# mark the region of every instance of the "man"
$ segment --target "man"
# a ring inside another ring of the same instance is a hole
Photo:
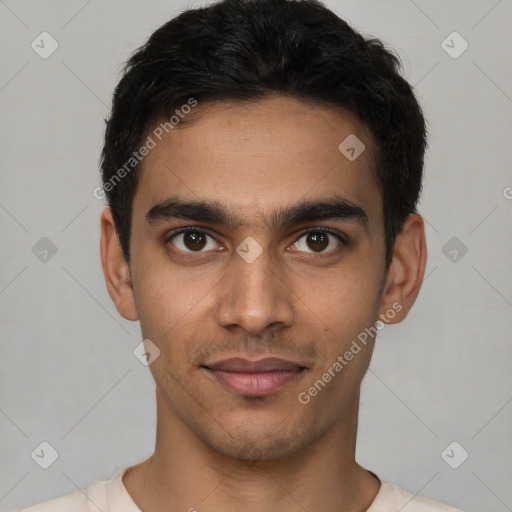
[[[101,215],[101,258],[108,291],[122,317],[140,321],[147,361],[156,383],[157,431],[155,453],[140,464],[119,470],[109,481],[94,481],[87,489],[25,509],[31,512],[79,512],[93,510],[117,512],[238,511],[405,512],[452,511],[456,509],[412,494],[357,464],[355,453],[360,386],[371,359],[377,332],[386,324],[402,322],[418,295],[427,261],[424,225],[416,210],[421,184],[426,138],[425,120],[410,86],[399,74],[400,61],[377,40],[366,40],[320,3],[306,0],[226,0],[205,8],[186,11],[157,30],[131,58],[115,93],[102,156],[103,187],[109,205]]]

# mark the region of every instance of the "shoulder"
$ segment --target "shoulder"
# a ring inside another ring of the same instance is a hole
[[[395,512],[399,511],[404,512],[463,512],[458,509],[434,500],[421,496],[412,494],[394,483],[390,482],[382,481],[380,490],[367,512]]]
[[[20,510],[19,512],[88,512],[86,495],[80,491],[76,491],[76,492],[45,501]]]
[[[124,470],[117,472],[110,480],[94,480],[86,489],[78,490],[72,493],[61,496],[38,503],[16,512],[95,512],[99,510],[108,510],[108,490],[109,486],[113,481],[117,481]]]

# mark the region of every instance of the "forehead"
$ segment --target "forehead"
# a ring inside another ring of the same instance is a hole
[[[159,140],[149,132],[155,144],[143,161],[133,208],[134,214],[142,218],[150,208],[172,196],[193,199],[200,198],[218,202],[235,210],[254,224],[263,223],[266,215],[280,208],[315,198],[341,196],[368,212],[371,224],[373,217],[378,218],[382,212],[381,195],[373,175],[373,140],[369,131],[354,115],[343,109],[308,103],[289,97],[276,96],[252,102],[238,102],[224,101],[197,106],[184,120]],[[353,159],[354,152],[346,152],[348,144],[358,152],[364,148],[360,155]]]

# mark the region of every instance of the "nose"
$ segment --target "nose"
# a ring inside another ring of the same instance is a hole
[[[219,325],[230,330],[241,328],[249,335],[257,336],[270,327],[290,327],[294,320],[293,293],[287,285],[284,270],[277,261],[273,262],[269,250],[264,250],[258,258],[251,262],[247,262],[237,254],[233,255],[232,267],[223,280],[219,283],[217,304],[215,310],[216,320]]]

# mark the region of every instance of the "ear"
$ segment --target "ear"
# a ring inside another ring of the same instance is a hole
[[[401,322],[406,317],[418,294],[423,280],[426,264],[427,252],[423,218],[417,214],[410,214],[405,221],[402,231],[396,236],[393,252],[392,260],[387,274],[386,281],[382,294],[379,317],[384,323],[393,324]]]
[[[138,319],[129,267],[126,261],[120,244],[118,236],[110,207],[106,207],[102,212],[101,217],[101,236],[100,249],[102,266],[108,292],[118,311],[125,319],[134,321]]]

